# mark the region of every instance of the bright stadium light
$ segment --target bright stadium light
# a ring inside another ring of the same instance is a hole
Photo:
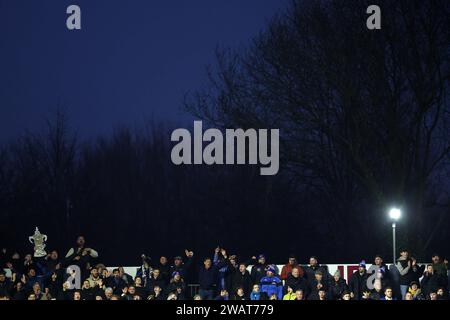
[[[389,215],[392,220],[395,221],[399,220],[401,216],[401,210],[397,208],[391,208],[389,212]]]
[[[401,210],[395,207],[394,207],[389,210],[389,215],[392,221],[393,237],[393,263],[395,266],[396,258],[396,221],[398,221],[400,219],[401,215]]]

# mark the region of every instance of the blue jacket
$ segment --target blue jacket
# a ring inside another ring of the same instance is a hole
[[[262,278],[260,282],[261,292],[266,293],[269,298],[274,294],[276,294],[278,300],[282,300],[283,296],[282,290],[283,288],[283,284],[281,279],[277,276],[274,276],[270,277],[266,276]]]
[[[256,292],[258,293],[252,291],[250,295],[250,300],[260,300],[260,292]]]

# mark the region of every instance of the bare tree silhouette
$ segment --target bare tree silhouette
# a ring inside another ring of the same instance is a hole
[[[315,193],[331,205],[327,217],[335,226],[335,237],[340,238],[346,225],[353,225],[356,237],[367,239],[383,231],[372,229],[379,225],[389,205],[401,205],[407,213],[407,231],[404,239],[420,252],[424,252],[427,245],[426,236],[431,232],[424,224],[427,212],[425,204],[430,202],[430,188],[438,181],[435,177],[446,173],[450,148],[449,113],[450,109],[448,95],[449,84],[450,4],[446,1],[379,1],[382,12],[382,30],[372,31],[366,28],[366,9],[371,3],[367,1],[293,1],[289,9],[271,22],[266,31],[254,39],[246,51],[217,50],[217,67],[209,69],[209,88],[186,96],[185,105],[187,110],[201,118],[223,127],[276,127],[281,129],[284,170],[294,172],[301,191]]]

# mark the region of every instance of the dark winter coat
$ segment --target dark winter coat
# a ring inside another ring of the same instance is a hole
[[[340,299],[344,291],[348,290],[348,286],[345,280],[341,278],[336,282],[334,278],[330,281],[330,283],[328,293],[330,299],[335,300],[336,300]]]
[[[23,289],[22,287],[22,289],[18,291],[16,290],[13,291],[12,295],[12,299],[15,300],[25,300],[27,299],[26,294],[26,293]]]
[[[171,272],[171,267],[167,264],[163,265],[159,263],[156,266],[156,268],[160,270],[160,273],[163,280],[165,281],[166,285],[169,283],[171,277],[170,270]]]
[[[145,298],[146,300],[149,294],[149,292],[146,288],[142,287],[135,287],[136,294],[141,297],[141,299],[145,300]]]
[[[354,299],[357,300],[361,300],[363,295],[363,292],[368,291],[367,282],[369,275],[366,271],[362,274],[360,274],[358,270],[352,274],[352,275],[349,280],[349,284],[348,285],[350,290],[354,295]]]
[[[421,266],[417,265],[414,268],[413,266],[411,277],[414,282],[420,283],[420,279],[421,279],[424,273],[425,269],[426,266],[424,265]],[[409,285],[412,283],[410,282],[408,285]]]
[[[249,298],[252,288],[252,279],[249,272],[247,270],[242,274],[239,270],[233,274],[233,277],[231,283],[231,292],[229,293],[235,294],[237,289],[240,287],[242,287],[244,291],[245,296]]]
[[[229,262],[226,270],[224,274],[225,289],[229,292],[231,293],[234,292],[233,283],[233,279],[238,272],[239,274],[239,267],[238,265],[234,266],[230,263]],[[250,278],[250,273],[249,276]]]
[[[253,284],[257,284],[260,283],[261,279],[266,276],[266,272],[267,264],[263,264],[257,263],[252,267],[251,272],[251,276]]]
[[[306,297],[310,294],[309,289],[307,281],[302,277],[295,277],[291,274],[289,274],[285,282],[284,291],[286,293],[288,287],[292,288],[293,291],[302,290],[305,297]]]
[[[372,289],[370,292],[369,296],[369,300],[380,300],[385,297],[384,296],[383,290],[377,291],[376,289]]]
[[[313,281],[314,278],[315,280],[315,274],[318,270],[319,271],[321,272],[323,276],[323,280],[326,282],[328,282],[330,278],[329,272],[328,271],[328,267],[325,265],[318,265],[314,266],[306,266],[304,269],[304,276],[307,280],[309,282]]]
[[[120,277],[109,277],[106,282],[106,286],[112,288],[114,294],[119,296],[123,293],[122,291],[126,286],[126,282]]]
[[[5,277],[5,280],[0,282],[0,294],[5,295],[6,295],[10,296],[12,292],[13,288],[13,284],[11,280],[10,279]]]
[[[426,297],[429,297],[430,292],[435,292],[441,287],[445,287],[446,283],[445,279],[439,275],[435,273],[431,275],[427,273],[426,273],[422,279],[421,284],[421,288]]]
[[[318,286],[319,284],[318,280],[314,278],[313,280],[309,282],[309,288],[308,300],[317,300],[319,296],[318,295],[319,290]],[[327,293],[329,289],[328,285],[328,282],[323,279],[319,282],[322,286],[321,288],[326,291]]]
[[[183,292],[187,291],[186,290],[186,283],[185,285],[184,281],[179,281],[177,282],[173,281],[166,287],[168,288],[164,291],[168,293],[172,293],[176,292],[177,288],[181,287]]]
[[[165,280],[161,277],[163,276],[159,276],[158,278],[151,277],[148,282],[148,290],[152,293],[155,286],[159,286],[164,292],[166,292],[167,286]]]
[[[188,273],[193,261],[193,258],[187,258],[185,263],[184,263],[179,266],[174,266],[176,265],[171,266],[170,271],[170,275],[171,275],[175,272],[181,273],[180,274],[183,279],[186,279],[188,275]]]
[[[214,288],[214,285],[216,285],[218,280],[218,272],[222,267],[226,266],[226,261],[221,261],[223,262],[220,262],[216,265],[211,265],[211,267],[207,269],[203,265],[199,267],[198,280],[199,285],[200,289],[206,290],[210,290]]]
[[[57,300],[64,300],[68,301],[72,300],[73,294],[74,294],[74,290],[62,290],[58,292]]]
[[[410,258],[400,257],[397,261],[397,262],[396,266],[400,274],[400,285],[404,285],[409,286],[411,282],[415,280],[415,276],[413,268]]]
[[[95,293],[93,289],[91,288],[87,289],[82,289],[81,292],[81,299],[84,300],[95,300]]]

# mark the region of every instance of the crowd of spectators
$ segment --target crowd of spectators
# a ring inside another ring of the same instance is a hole
[[[387,267],[381,255],[375,256],[373,262],[375,268],[373,272],[368,272],[365,261],[360,262],[356,271],[346,281],[340,271],[330,274],[327,265],[321,265],[316,257],[310,257],[308,264],[300,265],[294,255],[290,256],[286,264],[279,271],[277,266],[269,263],[265,255],[261,254],[246,260],[240,259],[235,255],[229,255],[225,249],[217,247],[211,257],[206,257],[198,261],[193,251],[185,250],[184,256],[174,256],[172,264],[166,256],[159,257],[155,262],[145,255],[140,256],[141,265],[132,276],[126,273],[124,267],[110,268],[102,264],[97,251],[86,245],[84,236],[79,236],[74,246],[62,257],[57,251],[52,251],[45,257],[36,258],[30,253],[22,257],[18,252],[2,249],[0,256],[0,300],[256,300],[444,300],[448,298],[449,291],[448,280],[448,261],[437,254],[432,254],[432,263],[419,265],[414,257],[405,249],[401,249],[400,255],[395,266]],[[187,280],[192,272],[196,273],[196,286],[190,287]],[[188,288],[196,288],[194,292]],[[194,263],[199,265],[193,268]]]

